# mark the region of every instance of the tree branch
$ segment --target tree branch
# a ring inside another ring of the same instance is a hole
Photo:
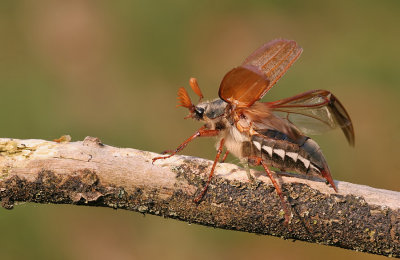
[[[389,256],[400,257],[400,193],[337,181],[338,193],[320,180],[311,180],[297,175],[279,174],[277,178],[291,207],[292,217],[288,227],[284,225],[284,213],[279,199],[269,179],[261,172],[251,170],[257,181],[250,184],[244,170],[232,164],[218,164],[213,180],[203,200],[198,205],[192,200],[201,190],[213,163],[207,160],[185,156],[175,156],[167,160],[159,160],[153,166],[150,159],[160,155],[149,152],[126,148],[117,148],[101,144],[97,138],[88,137],[82,142],[71,142],[59,143],[41,140],[0,139],[0,195],[3,208],[12,208],[15,201],[27,201],[41,203],[61,203],[91,205],[125,209],[167,217],[214,227],[283,237],[287,239],[296,239]]]

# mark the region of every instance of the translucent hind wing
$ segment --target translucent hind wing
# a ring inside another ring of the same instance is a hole
[[[271,109],[273,113],[286,120],[297,127],[301,131],[305,134],[319,134],[335,128],[341,128],[347,140],[351,146],[354,146],[355,141],[354,128],[349,115],[344,107],[341,103],[331,92],[324,90],[312,90],[307,92],[288,98],[272,102],[264,103]]]

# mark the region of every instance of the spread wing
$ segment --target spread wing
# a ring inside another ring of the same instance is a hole
[[[238,107],[249,107],[266,94],[297,59],[302,52],[302,48],[298,46],[296,42],[284,39],[277,39],[263,45],[255,51],[244,61],[242,65],[233,69],[226,74],[223,79],[220,86],[219,93],[220,98],[227,102],[235,105]]]
[[[299,130],[305,134],[318,134],[336,128],[341,128],[347,140],[351,146],[354,146],[355,141],[354,128],[350,117],[345,109],[338,99],[330,92],[325,90],[312,90],[307,92],[288,98],[272,102],[262,103],[271,109],[272,113],[292,124],[296,126]]]

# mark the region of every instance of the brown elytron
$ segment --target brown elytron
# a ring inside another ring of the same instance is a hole
[[[233,69],[226,74],[221,83],[219,90],[219,98],[212,101],[201,102],[195,106],[184,88],[180,88],[178,92],[179,105],[188,108],[190,113],[186,118],[192,118],[205,122],[204,126],[179,146],[167,156],[154,158],[153,161],[169,158],[181,150],[196,137],[216,136],[218,140],[218,151],[208,179],[203,189],[194,201],[199,202],[205,194],[213,175],[215,167],[225,146],[226,152],[222,159],[223,162],[229,152],[244,162],[254,165],[262,165],[275,187],[285,213],[285,223],[288,223],[290,214],[285,202],[281,189],[270,171],[270,166],[283,170],[322,177],[327,180],[335,191],[337,190],[326,161],[318,144],[307,136],[336,128],[341,128],[351,146],[355,142],[353,125],[349,116],[344,107],[333,94],[325,90],[313,90],[288,98],[272,102],[258,102],[267,93],[297,59],[303,51],[294,40],[277,39],[263,45],[251,54],[240,66]],[[191,87],[201,100],[203,96],[195,78],[191,78],[189,83]]]

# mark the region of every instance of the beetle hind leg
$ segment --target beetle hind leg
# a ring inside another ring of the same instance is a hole
[[[288,225],[290,218],[291,213],[286,203],[281,189],[279,185],[273,176],[271,171],[267,165],[261,157],[249,157],[248,159],[250,164],[256,165],[260,165],[263,167],[274,186],[279,197],[281,202],[282,208],[285,214],[285,225]]]

